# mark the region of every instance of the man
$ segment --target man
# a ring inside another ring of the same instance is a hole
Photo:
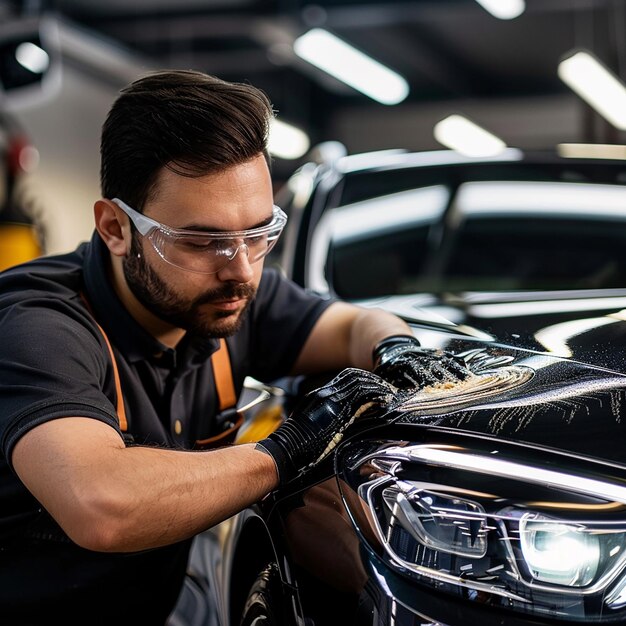
[[[273,203],[266,142],[272,108],[265,96],[251,86],[228,83],[197,72],[173,71],[150,74],[122,90],[102,129],[101,199],[94,204],[95,230],[92,240],[69,254],[36,260],[0,274],[0,620],[4,624],[164,624],[180,590],[191,537],[257,501],[319,460],[328,444],[362,405],[381,401],[393,388],[371,373],[374,349],[380,373],[397,386],[415,383],[416,360],[423,359],[407,325],[392,315],[310,296],[272,270],[263,270],[263,259],[284,227],[285,216]],[[277,431],[261,442],[193,452],[216,433],[219,384],[211,356],[220,353],[220,339],[225,337],[237,394],[247,374],[268,382],[280,376],[349,369],[309,397]]]

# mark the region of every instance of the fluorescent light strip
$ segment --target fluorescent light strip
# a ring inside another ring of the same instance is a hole
[[[557,145],[557,150],[560,156],[567,158],[617,159],[626,160],[626,145],[610,144],[596,144],[574,143],[563,143]]]
[[[16,47],[15,56],[18,62],[25,68],[35,74],[43,74],[49,67],[50,61],[48,53],[39,46],[31,42],[23,42]]]
[[[405,99],[410,91],[407,81],[400,75],[359,51],[324,29],[316,28],[309,31],[294,41],[294,52],[301,58],[371,98],[383,104],[390,105],[397,104]]]
[[[626,131],[626,87],[615,75],[588,52],[581,51],[574,54],[560,63],[558,69],[558,76],[577,94],[618,129]]]
[[[524,215],[543,215],[551,217],[558,215],[565,215],[569,217],[581,216],[595,220],[608,218],[626,221],[626,187],[620,185],[534,181],[483,181],[463,183],[458,194],[457,203],[461,215],[496,215],[520,213]]]
[[[606,325],[615,323],[617,321],[608,316],[601,318],[588,318],[577,320],[571,320],[542,328],[535,333],[535,339],[540,344],[550,353],[565,357],[572,357],[573,353],[571,349],[568,345],[572,338],[587,331],[595,329]]]
[[[626,307],[626,298],[592,298],[571,300],[567,299],[552,301],[535,301],[470,305],[467,311],[469,315],[482,318],[519,317],[525,315],[536,315],[562,312],[593,311],[607,309],[618,309]]]
[[[367,153],[360,155],[349,155],[339,159],[335,165],[342,172],[348,173],[366,167],[373,167],[384,168],[388,167],[401,168],[420,166],[446,165],[453,164],[462,164],[468,162],[468,158],[449,150],[438,150],[415,153],[405,152],[401,155],[395,154],[390,149],[386,155],[381,151],[377,153],[372,153],[368,164]],[[523,153],[516,148],[508,148],[488,160],[493,161],[518,161],[523,159]],[[377,159],[372,158],[377,154],[381,156]]]
[[[481,6],[495,17],[506,20],[516,18],[524,12],[525,8],[525,4],[524,0],[476,0]]]
[[[434,137],[442,144],[466,156],[477,157],[487,157],[494,156],[500,153],[506,148],[506,144],[500,139],[461,115],[454,114],[437,123],[434,128]]]
[[[287,159],[296,159],[304,155],[310,147],[310,141],[308,135],[300,129],[274,118],[270,125],[270,131],[268,143],[268,149],[271,154],[280,158]]]
[[[568,473],[546,469],[479,455],[456,452],[423,446],[414,446],[407,449],[400,449],[402,454],[406,455],[410,460],[417,460],[444,466],[507,478],[520,479],[537,484],[568,489],[580,493],[585,493],[626,504],[626,490],[623,486]],[[392,453],[396,449],[389,449]]]
[[[332,242],[338,244],[365,239],[374,239],[373,232],[377,238],[382,233],[400,232],[405,228],[431,222],[443,215],[450,193],[442,184],[388,195],[355,203],[326,211],[319,224],[327,222]]]

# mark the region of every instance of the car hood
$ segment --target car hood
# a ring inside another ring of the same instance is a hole
[[[591,291],[489,293],[485,292],[405,295],[364,301],[359,304],[383,308],[402,317],[413,325],[415,333],[422,343],[434,347],[443,347],[452,335],[484,343],[497,343],[580,361],[585,363],[626,373],[626,290],[595,290]]]
[[[481,353],[496,363],[491,370],[485,369],[477,377],[494,377],[494,372],[501,372],[503,384],[474,394],[452,388],[428,398],[429,392],[422,390],[404,404],[394,423],[466,432],[522,444],[544,447],[601,460],[626,464],[626,420],[622,418],[626,405],[626,375],[560,358],[502,348],[487,347]],[[512,385],[506,383],[511,371],[523,373]],[[506,363],[501,363],[505,356],[512,359]]]
[[[626,322],[621,309],[626,306],[626,292],[597,295],[569,294],[567,298],[553,294],[475,294],[390,298],[375,304],[401,315],[410,322],[423,345],[442,348],[467,355],[471,367],[477,375],[473,389],[465,383],[446,389],[421,390],[403,405],[396,423],[471,433],[521,444],[551,448],[559,451],[626,465],[626,421],[623,417],[626,404]]]

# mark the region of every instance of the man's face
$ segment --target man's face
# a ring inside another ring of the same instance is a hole
[[[123,259],[124,275],[129,288],[142,305],[158,318],[173,326],[212,337],[231,336],[241,325],[245,312],[255,295],[261,276],[263,260],[250,264],[244,251],[240,250],[231,262],[214,274],[198,274],[170,265],[159,256],[148,239],[134,231],[130,254]],[[154,198],[147,202],[143,212],[146,216],[176,229],[216,231],[238,231],[252,228],[270,220],[273,205],[271,180],[265,159],[260,156],[241,165],[233,166],[222,172],[197,178],[183,177],[165,169],[159,175]]]

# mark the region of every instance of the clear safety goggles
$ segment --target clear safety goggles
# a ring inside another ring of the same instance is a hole
[[[174,266],[189,271],[202,274],[213,274],[224,268],[242,249],[246,255],[250,264],[256,263],[268,254],[278,239],[287,221],[287,216],[278,206],[274,205],[272,219],[267,225],[247,230],[211,232],[175,229],[154,220],[134,210],[118,198],[113,198],[113,202],[126,213],[140,234],[148,239],[155,250],[163,260]]]

